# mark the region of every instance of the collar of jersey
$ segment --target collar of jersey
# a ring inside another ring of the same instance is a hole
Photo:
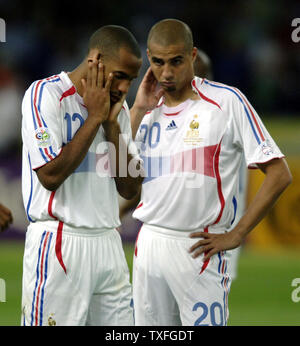
[[[194,88],[193,81],[194,83],[194,80],[196,85],[199,89],[200,87],[203,83],[205,79],[206,78],[202,78],[195,76],[194,77],[191,82],[191,85],[193,90],[197,95],[199,94],[195,87]]]
[[[76,88],[69,77],[67,72],[63,71],[62,70],[61,74],[60,74],[64,82],[65,83],[66,83],[68,88],[71,88],[73,86]],[[85,107],[83,99],[78,93],[77,90],[76,89],[76,94],[75,95],[78,102]]]
[[[187,106],[193,101],[190,99],[188,99],[174,107],[169,107],[164,104],[162,106],[162,112],[164,116],[169,118],[170,117],[176,116],[177,117],[181,115],[183,110],[187,108]]]
[[[189,99],[186,100],[180,104],[174,107],[170,107],[166,106],[163,102],[162,109],[163,115],[166,117],[171,117],[176,116],[176,117],[180,116],[182,112],[193,100]],[[198,95],[198,93],[194,86],[193,87],[193,82],[195,79],[196,84],[202,84],[203,79],[195,76],[191,82],[192,88],[194,92]]]

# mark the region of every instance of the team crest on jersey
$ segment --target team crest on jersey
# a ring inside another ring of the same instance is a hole
[[[184,140],[185,143],[191,145],[196,145],[200,143],[203,139],[199,137],[199,128],[198,115],[194,115],[192,120],[189,125],[190,130],[187,130],[186,135],[183,140]]]
[[[36,131],[35,136],[37,140],[39,148],[40,147],[46,147],[50,145],[50,135],[48,131],[48,130],[40,128],[39,127]]]
[[[274,152],[272,147],[269,141],[267,140],[265,141],[260,144],[261,148],[262,151],[264,155],[270,155],[274,153],[272,152]]]

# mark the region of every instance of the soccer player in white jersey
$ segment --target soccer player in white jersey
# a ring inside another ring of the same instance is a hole
[[[22,176],[24,204],[30,224],[27,231],[23,266],[22,325],[133,325],[132,295],[128,268],[117,228],[120,224],[118,201],[118,193],[125,198],[132,198],[137,192],[142,180],[138,175],[136,179],[128,174],[129,164],[139,167],[139,158],[132,139],[128,106],[125,99],[132,80],[137,77],[141,64],[141,55],[137,42],[131,33],[123,27],[109,25],[98,29],[90,38],[88,52],[81,64],[70,73],[65,72],[34,82],[25,93],[22,106],[23,169]]]
[[[144,161],[145,176],[142,187],[141,200],[133,215],[143,222],[136,243],[133,274],[133,293],[136,325],[226,325],[228,318],[228,295],[230,288],[230,277],[227,272],[228,260],[224,251],[238,247],[247,235],[265,215],[291,181],[291,176],[283,155],[270,136],[254,109],[246,98],[238,89],[194,76],[193,65],[197,50],[193,45],[192,32],[185,23],[174,19],[166,19],[155,24],[150,31],[147,44],[150,67],[140,85],[131,113],[133,134],[140,143],[140,154]],[[243,216],[234,228],[230,231],[235,209],[233,200],[238,191],[238,172],[244,154],[248,167],[261,169],[265,174],[265,179],[259,191]]]

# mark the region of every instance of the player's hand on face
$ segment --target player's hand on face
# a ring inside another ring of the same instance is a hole
[[[107,122],[113,122],[117,121],[118,114],[119,114],[122,108],[123,104],[125,101],[127,95],[128,94],[124,93],[121,98],[117,103],[113,104],[113,105],[110,110],[107,120]]]
[[[4,231],[13,221],[13,219],[11,211],[7,208],[1,204],[0,205],[0,232]]]
[[[93,117],[102,123],[104,121],[108,118],[110,110],[110,91],[111,85],[114,75],[110,74],[105,82],[104,73],[104,65],[96,59],[93,60],[88,62],[88,66],[87,79],[83,79],[81,80],[83,88],[83,99],[86,106],[88,110],[89,117]]]
[[[163,95],[164,94],[164,90],[160,87],[158,86],[158,82],[155,77],[151,69],[151,67],[149,67],[138,89],[134,105],[135,107],[146,110],[147,111],[154,109]]]
[[[233,249],[239,246],[242,242],[242,238],[235,233],[231,232],[220,234],[211,233],[203,232],[196,232],[190,234],[190,238],[202,238],[196,242],[189,250],[193,258],[197,258],[199,256],[204,253],[203,262],[207,261],[210,257],[216,254],[221,251]]]

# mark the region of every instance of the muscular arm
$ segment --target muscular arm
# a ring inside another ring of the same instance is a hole
[[[274,159],[266,163],[257,165],[265,174],[265,178],[260,188],[244,215],[232,231],[224,234],[216,234],[200,232],[196,232],[191,235],[192,238],[196,238],[200,237],[204,239],[198,241],[190,248],[190,252],[193,253],[193,257],[198,257],[200,254],[205,253],[204,261],[221,250],[228,250],[238,247],[249,232],[259,223],[272,207],[278,198],[292,181],[292,177],[285,159]]]
[[[273,206],[278,198],[292,181],[292,177],[285,159],[274,159],[267,163],[263,164],[258,164],[258,166],[266,176],[258,192],[249,206],[248,210],[234,229],[233,232],[243,238],[258,224]]]
[[[134,161],[138,172],[140,168],[140,164],[128,151],[127,146],[121,134],[119,123],[115,120],[113,121],[107,121],[102,124],[104,128],[106,137],[108,141],[114,145],[115,151],[114,153],[109,153],[110,159],[115,165],[115,172],[116,174],[114,178],[116,183],[117,189],[119,193],[122,197],[126,199],[130,199],[134,197],[138,192],[140,188],[143,178],[142,176],[133,177],[130,173],[129,168],[129,163]],[[123,151],[120,153],[120,149]]]
[[[147,109],[140,107],[142,108],[140,108],[134,104],[130,110],[130,118],[131,122],[132,134],[133,138],[135,138],[137,132],[140,124],[143,118],[147,111]]]
[[[51,191],[55,191],[74,171],[80,164],[86,155],[93,140],[102,122],[96,120],[89,116],[70,142],[64,146],[60,154],[53,160],[35,171],[40,181],[45,188]]]
[[[124,203],[122,205],[120,209],[120,218],[122,218],[126,215],[125,214],[131,210],[136,208],[140,201],[141,197],[141,188],[139,191],[133,199],[128,200]]]
[[[149,67],[139,87],[134,104],[130,110],[131,118],[132,135],[134,139],[135,138],[137,131],[142,120],[147,111],[151,110],[155,108],[158,102],[163,95],[163,88],[157,88],[158,83],[154,76],[150,67]]]
[[[71,141],[65,146],[60,154],[53,160],[35,171],[40,181],[45,188],[52,191],[56,190],[65,180],[80,164],[87,153],[90,146],[93,141],[100,126],[108,117],[110,109],[110,89],[113,75],[110,75],[104,85],[104,67],[96,61],[89,64],[87,76],[87,80],[82,80],[83,90],[83,98],[88,111],[88,116],[82,127],[78,131]]]

